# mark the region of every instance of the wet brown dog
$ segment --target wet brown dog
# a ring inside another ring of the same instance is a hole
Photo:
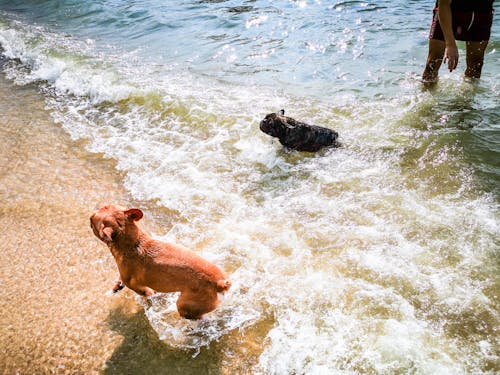
[[[127,209],[114,205],[106,205],[91,215],[90,222],[94,234],[108,246],[116,261],[121,278],[113,288],[115,292],[121,289],[124,285],[143,296],[149,296],[157,292],[181,292],[177,302],[178,311],[181,316],[188,319],[200,319],[203,315],[215,309],[218,304],[218,293],[224,293],[230,288],[231,283],[221,269],[212,263],[204,259],[192,251],[180,245],[158,241],[153,239],[135,223],[143,217],[143,212],[136,208]]]

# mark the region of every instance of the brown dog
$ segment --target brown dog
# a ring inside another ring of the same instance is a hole
[[[143,212],[136,208],[127,209],[114,205],[106,205],[91,215],[90,224],[94,234],[108,246],[117,263],[121,279],[112,290],[117,291],[122,288],[123,284],[143,296],[149,296],[157,292],[181,292],[177,302],[178,311],[181,316],[188,319],[200,319],[202,315],[215,309],[218,304],[218,293],[224,293],[230,288],[231,283],[220,268],[199,256],[194,252],[180,245],[158,241],[153,239],[135,223],[143,217]]]

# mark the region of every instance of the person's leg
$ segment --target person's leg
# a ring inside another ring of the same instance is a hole
[[[426,65],[423,74],[422,79],[424,83],[433,83],[437,82],[438,76],[438,72],[442,62],[445,50],[445,42],[440,40],[434,39],[429,39],[429,50]]]
[[[465,77],[476,78],[480,78],[483,65],[485,50],[488,44],[488,41],[483,41],[477,42],[467,41],[466,44],[466,59],[467,67],[465,71]]]

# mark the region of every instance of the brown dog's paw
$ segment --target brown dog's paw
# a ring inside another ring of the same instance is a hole
[[[113,293],[116,293],[123,289],[125,286],[122,282],[121,280],[118,280],[115,284],[112,289]]]

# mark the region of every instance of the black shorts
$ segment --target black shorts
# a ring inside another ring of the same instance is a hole
[[[485,11],[477,12],[453,11],[452,12],[452,24],[454,35],[456,40],[467,41],[488,41],[490,37],[492,23],[493,21],[493,11],[483,12]],[[433,19],[429,35],[429,39],[435,39],[444,41],[444,36],[439,23],[438,9],[436,8],[433,13]]]

